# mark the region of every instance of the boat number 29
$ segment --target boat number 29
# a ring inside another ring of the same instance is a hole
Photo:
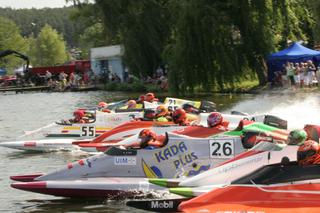
[[[234,141],[231,139],[217,139],[213,140],[210,140],[210,157],[213,158],[229,158],[234,156]]]
[[[81,126],[81,136],[84,137],[94,137],[95,135],[95,126]]]

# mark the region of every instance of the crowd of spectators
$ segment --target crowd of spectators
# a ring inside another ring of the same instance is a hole
[[[320,66],[316,67],[312,61],[308,60],[309,61],[297,63],[287,62],[283,65],[283,69],[274,73],[274,77],[273,82],[274,86],[285,87],[299,88],[307,87],[320,86]]]
[[[64,72],[56,73],[51,73],[48,69],[45,74],[33,73],[27,71],[23,73],[18,73],[14,76],[14,80],[7,86],[29,87],[36,86],[49,86],[51,89],[56,90],[63,91],[67,89],[71,89],[89,85],[95,83],[95,77],[94,73],[90,70],[86,72],[72,72],[68,74]]]
[[[159,85],[160,88],[164,90],[167,90],[168,88],[168,77],[167,79],[168,71],[168,66],[166,65],[164,66],[159,66],[155,71],[152,76],[147,76],[142,78],[144,82],[144,83],[151,84]]]
[[[63,91],[69,89],[77,88],[90,85],[95,85],[100,83],[105,84],[109,82],[116,83],[129,83],[127,84],[137,83],[157,85],[160,89],[164,90],[168,90],[168,65],[163,65],[165,66],[160,66],[155,70],[151,76],[141,75],[138,77],[129,72],[128,68],[125,69],[123,74],[121,77],[116,73],[106,70],[99,75],[95,75],[91,69],[85,72],[81,72],[77,71],[69,73],[63,71],[59,73],[51,73],[50,70],[46,70],[45,74],[33,73],[31,71],[22,73],[17,73],[12,84],[9,85],[21,87],[30,86],[49,86],[52,90],[56,90]]]

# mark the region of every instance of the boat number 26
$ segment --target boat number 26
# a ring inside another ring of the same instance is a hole
[[[215,140],[210,140],[210,157],[213,158],[229,158],[234,156],[234,141],[231,139],[213,139]]]
[[[95,126],[81,126],[81,136],[84,137],[94,137],[95,135]]]

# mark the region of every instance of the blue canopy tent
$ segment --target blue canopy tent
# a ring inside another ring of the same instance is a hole
[[[274,77],[274,72],[279,71],[280,71],[284,68],[282,67],[287,61],[292,62],[304,62],[311,59],[316,66],[319,64],[320,60],[320,51],[317,51],[307,48],[296,42],[294,42],[287,48],[278,52],[274,53],[270,55],[269,56],[267,60],[268,70],[268,80],[269,82],[273,81]]]
[[[6,71],[0,68],[0,76],[2,76],[6,75]]]

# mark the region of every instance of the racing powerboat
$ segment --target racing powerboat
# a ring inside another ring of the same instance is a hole
[[[233,158],[222,163],[198,175],[189,178],[167,179],[150,179],[149,182],[163,187],[168,187],[170,192],[182,196],[178,198],[172,199],[148,200],[141,200],[139,201],[135,200],[127,202],[127,205],[138,208],[154,211],[177,211],[177,208],[181,202],[186,201],[194,197],[200,196],[215,190],[226,187],[237,180],[250,174],[255,174],[256,171],[265,167],[271,164],[279,163],[283,164],[286,163],[295,162],[297,159],[296,153],[297,153],[298,146],[294,146],[282,144],[278,144],[267,142],[260,142],[251,149],[238,155]],[[162,204],[160,205],[155,205],[155,203]]]
[[[148,147],[144,149],[122,149],[121,146],[127,146],[136,141],[127,138],[111,147],[104,153],[80,160],[75,163],[69,164],[64,168],[48,174],[35,174],[12,176],[11,179],[19,182],[13,183],[12,187],[23,190],[53,195],[60,196],[82,196],[87,197],[91,190],[99,190],[105,197],[110,191],[110,185],[117,185],[112,187],[112,194],[115,193],[114,189],[118,187],[117,193],[126,194],[126,190],[121,189],[123,183],[128,185],[130,178],[136,178],[136,184],[140,181],[142,185],[146,182],[146,178],[174,178],[195,176],[207,170],[232,159],[239,154],[244,152],[248,148],[248,144],[239,137],[243,132],[240,130],[223,133],[220,137],[204,138],[196,138],[170,133],[166,138],[166,145],[161,148]],[[266,128],[272,128],[273,131],[281,130],[263,124],[259,124],[261,129],[266,132]],[[147,184],[150,190],[159,190],[157,184]],[[130,192],[134,191],[141,192],[135,185],[131,185]],[[112,184],[106,180],[114,178],[116,176],[117,183]],[[260,128],[256,125],[251,125],[255,131]],[[247,125],[245,130],[250,131],[250,125]],[[250,160],[259,163],[255,158]],[[166,191],[168,190],[163,186],[160,186]],[[256,153],[252,150],[251,153]]]
[[[179,210],[186,212],[205,212],[228,211],[237,212],[241,211],[286,212],[318,212],[320,207],[320,165],[300,166],[295,162],[287,163],[282,163],[267,165],[257,170],[234,181],[230,184],[226,186],[221,186],[216,188],[205,194],[199,196],[188,201],[182,202],[179,206]]]
[[[64,119],[56,122],[54,126],[50,125],[50,129],[44,128],[40,128],[37,130],[31,131],[27,131],[29,135],[41,130],[46,137],[60,137],[67,138],[65,137],[78,138],[92,138],[105,132],[109,131],[113,128],[125,122],[135,119],[139,118],[143,118],[144,114],[144,110],[149,109],[154,109],[161,104],[165,105],[168,109],[173,110],[186,104],[194,108],[198,113],[205,112],[211,112],[216,110],[214,102],[204,101],[194,101],[167,97],[163,103],[155,102],[152,103],[144,101],[146,102],[138,108],[131,109],[127,109],[126,104],[128,100],[123,100],[118,102],[110,103],[107,108],[110,112],[103,112],[96,109],[78,109],[84,111],[89,117],[87,123],[79,123]]]
[[[121,124],[93,139],[85,139],[81,140],[73,139],[59,139],[29,140],[23,141],[1,142],[0,145],[7,148],[32,151],[45,151],[78,150],[80,149],[87,152],[103,152],[111,145],[122,140],[139,133],[142,129],[151,128],[157,135],[164,135],[165,132],[175,131],[176,133],[194,137],[203,138],[212,136],[221,132],[214,128],[206,128],[206,121],[209,113],[200,113],[197,121],[198,125],[188,126],[182,126],[176,125],[171,122],[164,122],[148,121],[134,120]],[[229,123],[228,127],[231,129],[238,127],[240,120],[259,121],[269,124],[267,129],[268,133],[273,131],[269,125],[284,128],[287,126],[286,121],[271,115],[265,115],[247,116],[241,115],[223,114],[223,116]],[[94,126],[89,126],[83,125],[81,128],[86,130],[88,136],[90,133],[94,134]],[[278,130],[285,133],[286,136],[286,131]],[[137,140],[134,137],[133,140]]]

